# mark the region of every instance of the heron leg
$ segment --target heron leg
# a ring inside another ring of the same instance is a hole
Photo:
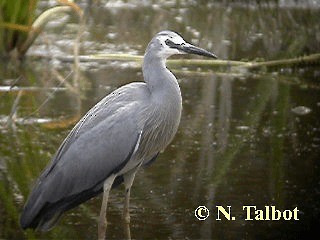
[[[109,194],[111,188],[113,183],[116,176],[112,174],[110,177],[108,177],[104,183],[103,188],[103,198],[101,208],[98,225],[98,239],[100,240],[104,240],[105,238],[107,223],[106,215],[107,211],[107,206]]]
[[[130,224],[130,220],[129,205],[131,188],[136,174],[140,166],[140,163],[137,167],[128,172],[124,175],[125,195],[125,200],[123,213],[123,217],[125,221],[125,223]]]
[[[126,239],[131,239],[130,224],[130,219],[129,204],[131,188],[136,174],[141,164],[134,169],[128,172],[124,175],[125,194],[125,199],[123,213],[124,225],[125,229]]]

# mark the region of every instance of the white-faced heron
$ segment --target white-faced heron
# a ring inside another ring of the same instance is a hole
[[[135,82],[122,86],[108,95],[87,112],[83,118],[77,123],[63,142],[49,164],[38,179],[24,207],[20,221],[22,228],[32,228],[46,231],[53,227],[64,212],[78,205],[103,192],[103,199],[98,226],[98,239],[105,238],[107,202],[110,189],[123,182],[125,186],[124,218],[128,225],[130,220],[129,211],[129,204],[130,190],[136,173],[140,167],[154,161],[159,153],[171,142],[177,130],[180,120],[182,105],[181,93],[176,77],[165,67],[165,62],[168,57],[175,54],[183,54],[187,53],[216,58],[214,54],[185,42],[179,34],[171,31],[161,31],[152,39],[147,48],[144,56],[143,69],[144,82]]]

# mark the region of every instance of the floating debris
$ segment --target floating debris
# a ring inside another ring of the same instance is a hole
[[[291,111],[296,114],[299,115],[305,115],[310,113],[311,111],[311,109],[307,107],[303,106],[298,106],[293,108],[292,107]]]
[[[47,88],[41,87],[32,87],[34,86],[27,87],[9,86],[0,86],[0,92],[9,92],[26,91],[45,91],[49,90],[58,91],[65,91],[68,89],[64,87],[51,87]]]
[[[243,125],[241,126],[237,126],[236,129],[239,130],[245,131],[250,129],[250,127],[248,126]]]
[[[49,123],[55,121],[57,121],[56,120],[49,118],[17,118],[13,119],[14,123],[23,125],[40,124]],[[0,124],[3,124],[8,122],[8,116],[5,116],[1,115],[0,118]]]

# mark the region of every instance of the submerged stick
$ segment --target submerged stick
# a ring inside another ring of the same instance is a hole
[[[8,117],[7,122],[7,126],[13,126],[14,120],[15,116],[16,118],[17,113],[18,105],[20,101],[22,95],[22,91],[19,91],[17,96],[11,108],[11,111],[9,116]]]
[[[292,67],[299,66],[320,65],[320,53],[316,53],[310,55],[287,59],[274,60],[261,62],[250,62],[238,61],[220,60],[192,59],[167,59],[168,66],[191,66],[214,67],[236,67],[236,69],[246,69],[251,70],[263,68],[269,68]],[[142,64],[143,56],[139,55],[121,54],[97,54],[93,55],[85,55],[79,56],[79,62],[89,62],[122,61],[129,61],[138,63],[139,65]],[[74,61],[74,56],[56,56],[55,58],[61,61],[70,62]],[[48,58],[53,56],[43,55],[32,55],[35,57]]]
[[[299,66],[316,65],[320,65],[320,53],[315,53],[317,54],[312,54],[307,56],[303,56],[289,59],[271,60],[272,61],[260,62],[256,62],[249,64],[251,65],[246,66],[246,68],[251,69],[257,69],[263,67],[270,67],[268,68],[275,67],[290,67]]]

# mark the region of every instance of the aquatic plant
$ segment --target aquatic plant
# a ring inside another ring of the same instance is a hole
[[[77,5],[70,1],[66,0],[58,0],[58,2],[64,6],[56,6],[48,9],[36,17],[36,11],[38,0],[18,0],[14,1],[6,0],[0,0],[0,57],[4,57],[16,59],[21,59],[25,54],[34,41],[52,17],[56,17],[61,14],[75,12],[80,16],[82,16],[82,11]]]

